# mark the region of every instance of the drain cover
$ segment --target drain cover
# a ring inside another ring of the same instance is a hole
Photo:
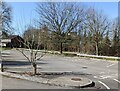
[[[77,81],[81,81],[81,78],[71,78],[71,80]]]
[[[87,66],[83,66],[82,68],[87,69],[88,67]]]

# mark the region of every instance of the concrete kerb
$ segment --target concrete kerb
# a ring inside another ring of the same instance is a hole
[[[66,77],[70,80],[66,81],[68,80],[62,80],[58,78],[57,80],[55,79],[54,81],[54,79],[47,83],[49,84],[53,84],[57,86],[61,86],[64,87],[62,86],[66,87],[79,88],[92,87],[94,86],[93,83],[94,82],[89,79],[86,80],[88,81],[84,84],[79,84],[78,85],[79,81],[75,83],[73,82],[75,81],[69,81],[72,80],[68,78],[70,77]],[[66,78],[65,76],[64,78]],[[83,78],[82,77],[82,79],[83,79]],[[61,81],[60,82],[60,80],[61,80]],[[65,82],[65,83],[64,84],[64,82]]]
[[[42,78],[37,79],[39,78],[33,78],[33,76],[25,75],[21,74],[23,75],[19,74],[17,74],[6,72],[0,72],[1,75],[9,77],[21,79],[31,81],[43,83],[47,82],[49,80]]]
[[[71,86],[67,84],[63,84],[57,83],[52,82],[50,79],[39,77],[40,78],[33,76],[26,75],[20,74],[18,74],[6,72],[0,72],[1,75],[14,78],[25,80],[36,82],[43,84],[46,84],[54,86],[68,87],[77,88],[93,87],[95,85],[94,82],[89,79],[88,78],[88,82],[84,84],[80,84],[79,86]]]
[[[58,72],[54,71],[50,72],[52,71],[41,71],[41,74],[46,75],[92,75],[89,73],[79,72],[67,71],[56,71]]]

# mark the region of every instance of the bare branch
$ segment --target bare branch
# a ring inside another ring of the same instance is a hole
[[[31,62],[30,58],[24,53],[24,49],[15,48],[17,49],[15,50],[17,50],[23,54],[24,56],[25,57],[26,57],[29,62]]]

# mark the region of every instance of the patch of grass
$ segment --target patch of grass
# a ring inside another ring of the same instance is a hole
[[[39,50],[39,52],[44,52],[44,51],[49,54],[58,55],[66,56],[70,57],[74,57],[78,55],[76,53],[68,52],[63,52],[63,54],[60,54],[59,51],[55,51],[51,50],[53,51],[49,51],[45,50],[47,51],[43,50]],[[104,58],[100,57],[102,58],[98,57],[88,56],[81,56],[83,55],[79,56],[79,57],[90,58],[100,59],[114,61],[120,61],[120,59],[108,58]]]
[[[106,60],[118,61],[120,61],[120,59],[116,59],[110,58],[103,58]]]
[[[61,55],[60,53],[55,51],[51,52],[52,51],[46,51],[46,53],[48,53],[56,55],[60,55],[72,57],[77,56],[77,54],[73,53],[65,53],[64,51]]]
[[[120,59],[117,59],[117,61],[120,61]]]
[[[3,67],[3,72],[4,71],[8,69],[7,67]],[[0,68],[0,72],[2,69],[2,68]]]
[[[10,48],[0,47],[0,51],[7,50],[11,50],[13,48]]]
[[[2,51],[2,48],[0,46],[0,51]]]
[[[77,54],[71,53],[63,53],[65,57],[66,56],[72,57],[77,56]]]
[[[112,61],[120,61],[120,59],[108,58],[104,58],[96,57],[84,56],[79,56],[82,57],[91,58],[100,59]]]

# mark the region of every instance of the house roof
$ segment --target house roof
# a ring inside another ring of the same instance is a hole
[[[11,35],[7,38],[10,39],[12,39],[19,36],[20,35]]]

